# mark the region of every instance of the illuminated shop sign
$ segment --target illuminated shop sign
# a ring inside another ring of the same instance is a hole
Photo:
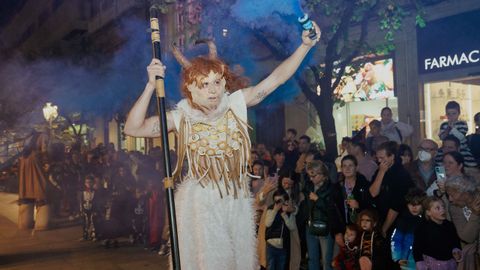
[[[476,49],[478,50],[473,50],[469,52],[464,52],[460,54],[447,55],[431,58],[426,58],[424,61],[424,70],[429,70],[438,69],[456,66],[460,66],[464,64],[477,63],[480,59],[480,50]]]
[[[480,25],[480,10],[473,11],[429,22],[426,27],[417,29],[417,38],[418,60],[419,73],[423,74],[476,66],[480,66],[480,31],[478,26]]]

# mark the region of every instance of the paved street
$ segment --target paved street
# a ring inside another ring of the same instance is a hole
[[[106,249],[97,243],[78,241],[81,237],[81,226],[73,226],[40,232],[23,231],[17,230],[15,211],[17,207],[15,203],[15,195],[0,193],[0,269],[11,270],[24,270],[33,269],[37,270],[74,269],[100,269],[104,270],[115,269],[132,269],[136,270],[147,269],[167,269],[167,258],[159,256],[158,254],[147,251],[140,247],[133,247],[125,240],[121,240],[118,248]]]

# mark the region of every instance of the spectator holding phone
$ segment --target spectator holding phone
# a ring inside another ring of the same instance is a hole
[[[427,195],[431,196],[432,194],[436,196],[441,198],[445,193],[445,181],[451,177],[462,176],[464,175],[464,158],[462,154],[458,152],[449,152],[444,155],[443,162],[443,166],[438,166],[435,168],[437,176],[437,180],[427,189]]]
[[[288,247],[287,243],[289,243],[290,235],[290,231],[296,230],[295,218],[293,214],[288,212],[290,207],[291,207],[288,194],[282,189],[278,189],[273,193],[274,203],[269,206],[266,212],[265,221],[266,231],[267,261],[267,269],[277,270],[284,270],[287,261]]]
[[[300,195],[300,191],[298,183],[298,174],[295,173],[293,169],[291,170],[280,170],[278,180],[280,186],[279,186],[278,190],[282,190],[286,192],[289,196],[289,200],[285,202],[286,208],[283,210],[289,215],[290,219],[293,219],[296,223],[293,229],[290,229],[290,234],[288,240],[290,240],[286,243],[287,253],[287,263],[288,269],[299,269],[300,265],[301,257],[301,250],[300,233],[298,229],[297,215],[299,212]]]

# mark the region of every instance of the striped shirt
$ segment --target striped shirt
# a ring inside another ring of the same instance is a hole
[[[457,121],[452,128],[448,134],[448,135],[452,135],[456,137],[460,142],[460,146],[459,151],[464,158],[464,165],[467,167],[476,167],[477,165],[476,161],[471,152],[468,146],[467,141],[466,135],[468,131],[468,124],[464,121]],[[440,148],[435,159],[437,165],[443,164],[443,152]],[[448,129],[448,122],[443,122],[440,127],[439,135]]]

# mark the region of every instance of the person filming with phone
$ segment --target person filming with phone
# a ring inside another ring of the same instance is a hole
[[[287,261],[288,247],[287,243],[290,243],[290,231],[294,231],[296,228],[295,216],[288,210],[291,206],[289,200],[289,196],[285,190],[281,189],[277,189],[273,194],[274,202],[268,208],[266,212],[265,222],[266,230],[265,237],[267,245],[267,269],[275,269],[284,270]]]
[[[453,151],[454,152],[449,152],[444,155],[443,160],[443,166],[437,166],[435,169],[437,176],[437,180],[429,187],[427,191],[427,195],[434,195],[438,197],[441,197],[445,195],[445,184],[446,180],[454,177],[465,176],[464,159],[463,155],[459,152]]]

